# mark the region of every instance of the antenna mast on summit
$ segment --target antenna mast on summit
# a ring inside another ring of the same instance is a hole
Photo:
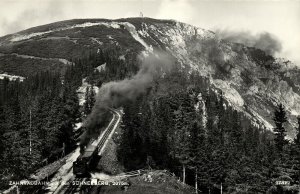
[[[144,16],[142,12],[140,12],[140,16],[142,19],[142,32],[144,29]]]

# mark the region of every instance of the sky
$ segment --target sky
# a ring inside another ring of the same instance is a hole
[[[277,53],[277,57],[284,57],[291,60],[300,66],[300,0],[0,0],[0,36],[20,31],[35,26],[63,20],[78,18],[106,18],[111,19],[131,17],[139,17],[141,11],[145,17],[150,17],[160,19],[172,19],[194,25],[198,27],[214,31],[222,30],[229,32],[246,32],[254,36],[259,33],[268,32],[275,36],[282,43],[282,50]]]

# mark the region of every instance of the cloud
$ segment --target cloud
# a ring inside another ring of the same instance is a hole
[[[3,34],[13,33],[34,26],[56,21],[63,17],[66,14],[64,10],[65,5],[64,1],[54,0],[49,1],[35,2],[27,3],[22,1],[15,4],[7,2],[7,8],[12,10],[4,10],[3,16],[0,22],[1,27],[0,34],[5,35]],[[17,12],[18,9],[23,11]]]
[[[187,22],[189,23],[193,17],[195,10],[191,3],[193,2],[186,0],[163,0],[160,5],[159,9],[156,15],[156,18],[167,19],[174,19],[183,22]]]
[[[260,49],[264,51],[268,54],[270,55],[274,55],[280,53],[282,50],[282,45],[278,38],[271,34],[272,33],[265,32],[254,35],[247,31],[232,31],[220,30],[216,30],[216,35],[220,38],[227,41],[232,42],[243,44],[250,47],[255,47]]]

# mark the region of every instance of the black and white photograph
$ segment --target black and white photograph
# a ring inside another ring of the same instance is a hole
[[[0,0],[0,194],[6,194],[300,194],[300,0]]]

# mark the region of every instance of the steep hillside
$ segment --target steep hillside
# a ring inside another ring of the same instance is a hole
[[[165,20],[156,20],[148,18],[130,18],[114,20],[98,19],[70,20],[36,27],[0,38],[0,74],[6,73],[25,77],[38,71],[50,70],[57,71],[62,71],[71,63],[72,59],[87,55],[91,52],[96,52],[100,49],[116,48],[126,60],[135,60],[139,53],[146,55],[154,49],[166,51],[175,57],[181,65],[182,70],[188,75],[194,71],[210,79],[211,86],[222,91],[225,98],[231,106],[247,115],[256,125],[263,126],[268,129],[272,129],[272,114],[275,105],[279,102],[283,103],[287,110],[289,121],[288,128],[290,137],[294,136],[293,128],[296,122],[296,116],[300,114],[300,69],[290,62],[283,59],[276,59],[260,50],[220,40],[213,32],[175,21]]]

